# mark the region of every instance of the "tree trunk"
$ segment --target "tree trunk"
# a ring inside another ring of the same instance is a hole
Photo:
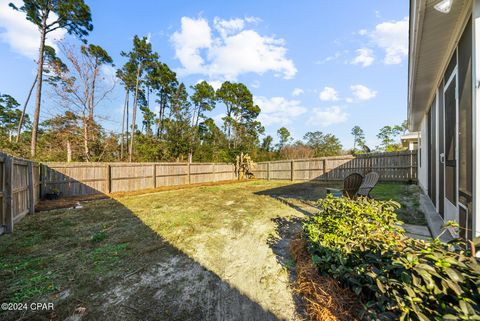
[[[93,120],[93,116],[95,105],[95,101],[94,94],[95,96],[96,77],[97,79],[99,65],[98,64],[98,59],[96,59],[95,64],[92,82],[91,93],[89,111],[89,117],[92,121]]]
[[[20,119],[17,130],[16,143],[19,143],[20,136],[21,132],[21,128],[22,128],[27,106],[34,88],[38,78],[38,74],[35,78],[33,83],[31,87],[24,105]]]
[[[165,108],[167,104],[167,98],[165,94],[162,94],[162,96],[160,99],[160,110],[158,113],[158,124],[157,135],[159,138],[162,133],[163,129],[163,121],[165,117]]]
[[[36,104],[35,108],[33,126],[32,130],[31,149],[31,157],[35,159],[36,153],[37,136],[39,121],[41,103],[42,83],[43,72],[44,58],[44,53],[46,34],[46,30],[47,16],[43,16],[42,20],[41,37],[40,41],[38,65],[37,80]]]
[[[225,129],[227,132],[227,142],[228,150],[230,150],[231,146],[231,110],[229,106],[227,104],[227,113],[225,125],[226,128]]]
[[[135,94],[134,103],[132,117],[132,125],[131,136],[129,152],[129,162],[131,162],[132,161],[133,153],[134,137],[135,133],[136,113],[138,99],[139,81],[141,68],[141,64],[140,63],[137,69],[137,75],[136,79]]]
[[[87,133],[89,137],[94,142],[97,138],[95,134],[95,130],[93,130],[94,126],[94,117],[95,99],[94,94],[95,96],[96,77],[97,79],[99,65],[98,64],[98,60],[95,61],[95,62],[92,80],[90,92],[90,98],[87,104],[88,109],[87,130],[90,134]],[[88,145],[88,140],[87,143]]]
[[[72,160],[72,152],[70,140],[67,140],[67,162],[71,162]]]
[[[162,120],[163,106],[162,98],[160,96],[159,107],[159,113],[157,127],[157,137],[160,137],[161,127]]]
[[[84,151],[85,157],[87,162],[89,162],[90,158],[88,142],[89,138],[88,133],[88,124],[89,122],[88,117],[84,112],[83,119],[83,127]]]
[[[127,112],[128,114],[128,102],[129,90],[127,89],[126,91],[124,107],[123,111],[122,122],[121,141],[121,147],[120,156],[120,160],[123,160],[124,148],[124,141],[125,123],[125,117]],[[128,128],[128,123],[127,126]]]
[[[199,130],[198,125],[199,121],[199,117],[201,110],[201,105],[197,108],[196,112],[194,108],[193,114],[192,125],[193,129],[193,133],[191,142],[190,153],[191,154],[193,155],[195,143],[196,143],[197,138]],[[196,113],[196,117],[195,115]]]

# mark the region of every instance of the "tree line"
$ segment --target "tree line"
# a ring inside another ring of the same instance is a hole
[[[261,109],[254,103],[251,91],[242,83],[225,81],[216,91],[206,80],[187,87],[153,49],[147,37],[134,36],[131,48],[120,53],[125,62],[117,67],[107,51],[99,45],[88,43],[87,36],[93,29],[90,8],[81,0],[48,1],[40,0],[24,0],[21,7],[10,4],[12,9],[24,13],[27,20],[34,24],[39,31],[39,49],[37,62],[37,72],[28,91],[27,99],[22,105],[12,96],[0,93],[0,148],[16,155],[44,161],[177,161],[186,160],[190,154],[195,161],[231,162],[241,152],[250,154],[254,160],[327,156],[345,153],[339,139],[334,135],[317,131],[305,134],[302,141],[294,142],[288,129],[283,127],[277,131],[279,144],[273,146],[273,137],[269,135],[260,140],[265,130],[258,119]],[[125,93],[120,127],[117,133],[105,129],[104,124],[110,120],[100,116],[97,109],[100,104],[108,102],[114,89],[120,83]],[[79,40],[58,42],[58,50],[45,44],[48,34],[61,28]],[[379,134],[384,150],[393,149],[395,135],[401,130],[399,126],[385,126]],[[356,125],[354,136],[354,153],[357,148],[365,150],[363,131]],[[35,94],[33,120],[25,111],[34,90]],[[220,122],[210,117],[210,112],[218,108],[226,110]],[[108,68],[116,70],[115,78],[109,81],[107,72]],[[42,92],[50,98],[46,107],[42,102]],[[40,115],[46,120],[40,122]]]
[[[340,141],[335,135],[318,131],[312,132],[308,132],[303,136],[303,140],[294,141],[289,130],[285,127],[282,127],[277,130],[277,137],[278,143],[273,145],[273,137],[269,134],[263,139],[260,148],[261,152],[259,156],[261,160],[288,159],[296,159],[331,156],[336,156],[346,154],[359,154],[373,152],[387,152],[400,151],[405,149],[399,141],[399,136],[406,133],[409,129],[405,120],[401,125],[385,126],[380,129],[377,137],[380,141],[380,145],[371,148],[367,146],[364,131],[360,126],[354,126],[351,131],[354,144],[352,149],[345,150]]]

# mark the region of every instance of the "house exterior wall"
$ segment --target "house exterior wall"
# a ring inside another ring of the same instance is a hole
[[[418,160],[418,184],[427,195],[428,193],[428,172],[429,168],[428,163],[429,162],[428,155],[428,141],[427,137],[428,137],[427,129],[428,129],[427,122],[427,118],[426,114],[421,123],[420,132],[419,130],[420,136],[419,141]]]
[[[456,220],[460,225],[459,236],[469,239],[480,235],[480,210],[478,201],[480,196],[480,149],[476,148],[480,138],[480,74],[480,0],[474,0],[468,14],[457,20],[456,26],[461,26],[460,33],[448,41],[454,45],[441,52],[423,49],[423,56],[428,53],[432,60],[447,55],[451,59],[437,68],[441,80],[427,84],[436,89],[436,94],[429,102],[430,106],[409,104],[409,119],[413,114],[411,110],[416,111],[416,127],[411,129],[420,131],[418,159],[418,184],[431,199],[439,213],[446,220]],[[430,13],[423,19],[449,19],[449,17]],[[428,48],[429,39],[422,38],[418,41]],[[426,84],[419,83],[413,87],[410,82],[409,91]],[[410,77],[417,71],[415,67],[410,72]]]

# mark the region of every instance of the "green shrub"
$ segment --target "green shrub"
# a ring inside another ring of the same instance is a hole
[[[431,242],[412,239],[405,236],[401,224],[396,217],[395,211],[401,205],[392,201],[378,201],[366,198],[354,199],[328,197],[317,202],[321,211],[304,224],[304,229],[313,261],[321,272],[332,276],[351,288],[360,297],[365,307],[364,316],[369,319],[380,320],[480,320],[480,265],[474,257],[462,250],[466,248],[459,240],[448,244],[435,240]]]

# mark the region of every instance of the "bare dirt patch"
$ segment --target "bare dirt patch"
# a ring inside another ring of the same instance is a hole
[[[207,186],[116,198],[82,203],[83,208],[48,211],[28,216],[17,225],[15,234],[0,237],[0,262],[1,272],[0,302],[55,302],[54,312],[0,313],[0,319],[5,320],[84,320],[302,320],[302,308],[291,286],[292,265],[288,249],[288,234],[279,228],[280,222],[287,224],[303,217],[302,213],[261,192],[280,187],[289,183],[253,181],[234,184]]]

